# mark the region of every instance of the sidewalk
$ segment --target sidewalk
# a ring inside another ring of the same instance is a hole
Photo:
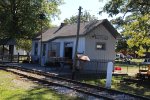
[[[40,64],[36,64],[24,63],[8,63],[4,65],[15,66],[24,67],[25,68],[37,70],[45,72],[47,72],[57,75],[61,76],[64,75],[68,75],[66,74],[71,75],[71,71],[72,73],[71,68],[70,70],[68,66],[61,67],[63,66],[56,68],[48,66],[41,66]]]

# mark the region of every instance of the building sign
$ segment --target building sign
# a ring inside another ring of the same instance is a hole
[[[97,35],[95,34],[91,37],[95,37],[93,38],[103,40],[108,40],[108,36],[104,35]]]
[[[65,42],[65,47],[73,47],[73,42]]]

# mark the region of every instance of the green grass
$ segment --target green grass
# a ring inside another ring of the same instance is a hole
[[[59,94],[55,91],[45,87],[39,85],[27,80],[23,80],[19,77],[16,75],[3,71],[0,70],[0,100],[79,100],[83,98],[81,98],[75,97],[63,95],[61,94]]]
[[[132,59],[131,62],[135,62],[139,63],[144,62],[144,59]]]
[[[126,73],[130,75],[128,76],[113,76],[112,79],[112,83],[111,88],[117,90],[125,92],[134,94],[148,97],[150,98],[150,85],[143,84],[139,84],[133,83],[122,82],[123,80],[123,78],[128,77],[134,77],[139,71],[139,66],[135,65],[119,64],[115,64],[115,66],[120,66],[122,68],[121,73]],[[92,75],[88,75],[90,76],[87,76],[83,78],[80,77],[79,81],[80,81],[91,84],[95,85],[99,85],[100,86],[105,87],[106,79],[106,75],[100,75],[95,77]],[[128,70],[127,68],[128,66]]]
[[[150,86],[148,85],[143,84],[129,83],[124,83],[120,82],[122,81],[124,77],[120,76],[114,76],[113,75],[111,88],[115,90],[122,91],[128,93],[134,94],[147,97],[150,98]],[[80,81],[95,85],[99,85],[100,86],[105,87],[106,79],[88,79],[84,80],[80,80]]]
[[[130,59],[130,62],[133,63],[139,63],[144,62],[144,59]],[[123,60],[119,59],[114,61],[120,62],[123,62]]]
[[[122,91],[128,93],[139,95],[144,96],[150,98],[150,85],[141,84],[131,83],[124,83],[120,81],[122,81],[124,77],[122,76],[114,76],[113,75],[112,80],[111,88],[115,90]],[[90,79],[86,78],[87,79],[82,79],[79,81],[85,82],[89,84],[98,85],[104,87],[105,87],[106,79],[104,78],[99,79],[97,78],[93,79],[95,78],[91,79],[90,77]]]
[[[120,77],[113,77],[112,82],[112,87],[110,88],[117,90],[125,92],[134,94],[148,97],[150,98],[150,86],[148,84],[144,84],[140,83],[142,84],[133,83],[129,82],[131,83],[127,82],[121,82],[123,78],[124,77],[118,76]]]
[[[139,71],[139,66],[138,65],[134,65],[124,64],[115,64],[115,66],[118,66],[122,68],[121,73],[126,73],[130,76],[135,76]]]

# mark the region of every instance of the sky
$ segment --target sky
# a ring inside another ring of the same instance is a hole
[[[59,14],[59,19],[57,18],[53,19],[52,23],[54,24],[52,25],[56,25],[59,26],[60,24],[61,23],[62,23],[65,18],[69,18],[74,15],[78,15],[78,10],[80,5],[82,8],[82,12],[86,11],[85,10],[89,12],[91,15],[95,15],[100,21],[100,19],[104,19],[108,18],[106,19],[112,19],[107,17],[109,16],[106,14],[99,15],[98,12],[99,14],[99,12],[106,3],[107,2],[110,0],[64,0],[65,3],[63,5],[59,6],[59,8],[61,12],[60,16]]]

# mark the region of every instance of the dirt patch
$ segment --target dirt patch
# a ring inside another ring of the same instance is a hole
[[[18,78],[17,76],[17,79],[13,79],[12,82],[12,83],[16,85],[13,87],[17,88],[30,89],[34,88],[34,87],[38,85],[34,83],[27,79],[23,78]]]
[[[28,79],[22,77],[14,74],[12,73],[8,74],[3,76],[5,77],[2,79],[6,78],[4,79],[11,78],[11,83],[10,81],[11,87],[12,90],[14,87],[14,89],[18,88],[27,89],[31,89],[37,86],[37,84],[33,82]]]

